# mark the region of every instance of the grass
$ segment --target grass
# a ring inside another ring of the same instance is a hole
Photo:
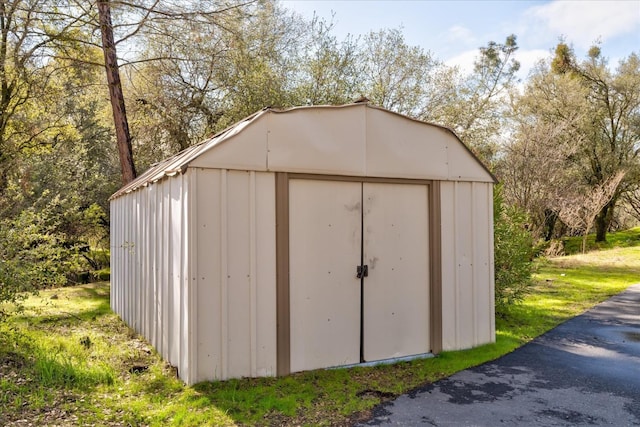
[[[465,351],[443,353],[434,358],[377,367],[312,371],[279,378],[240,379],[221,382],[209,382],[186,387],[176,378],[174,370],[163,362],[149,345],[129,329],[109,309],[107,282],[45,291],[26,300],[26,310],[13,316],[9,322],[0,326],[0,425],[23,425],[19,420],[26,420],[34,425],[146,425],[150,426],[253,425],[350,425],[354,420],[366,418],[372,408],[383,401],[466,368],[497,358],[640,280],[640,228],[612,235],[606,250],[538,261],[534,288],[524,301],[496,319],[497,337],[496,343]],[[565,252],[571,249],[573,240],[565,241]]]
[[[636,227],[631,229],[614,233],[608,233],[607,236],[606,242],[595,242],[595,234],[588,235],[586,249],[587,252],[617,248],[632,247],[640,245],[640,227]],[[564,249],[564,253],[568,255],[573,254],[577,254],[582,252],[582,237],[569,237],[561,239]]]

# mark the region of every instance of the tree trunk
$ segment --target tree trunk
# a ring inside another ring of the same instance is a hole
[[[548,242],[553,238],[556,223],[558,219],[558,213],[550,209],[545,209],[544,214],[545,219],[544,220],[544,240]]]
[[[617,201],[617,197],[613,197],[603,208],[598,214],[595,221],[596,227],[596,242],[606,242],[606,234],[610,226],[613,215],[614,208]]]
[[[125,108],[125,104],[119,72],[110,11],[110,5],[109,0],[101,0],[97,2],[102,40],[102,48],[104,55],[106,72],[109,89],[110,98],[116,131],[117,143],[123,184],[127,184],[136,178],[136,172],[133,160],[132,147],[131,140]]]

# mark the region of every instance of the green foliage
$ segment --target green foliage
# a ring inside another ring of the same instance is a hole
[[[496,312],[503,313],[513,304],[522,301],[529,290],[531,285],[533,242],[530,234],[526,229],[526,215],[516,207],[506,205],[502,198],[500,186],[496,186],[494,194],[494,227],[495,269],[495,294]]]
[[[0,298],[0,303],[19,303],[24,296],[20,293],[40,290],[46,288],[63,286],[79,281],[82,272],[104,267],[108,261],[102,256],[92,258],[92,254],[99,253],[90,249],[87,238],[104,233],[102,224],[104,213],[100,207],[93,205],[87,209],[81,209],[76,198],[64,198],[59,195],[52,196],[46,191],[32,204],[28,205],[17,214],[0,219]]]

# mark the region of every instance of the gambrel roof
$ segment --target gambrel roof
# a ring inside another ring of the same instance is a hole
[[[272,108],[266,108],[242,120],[212,137],[156,164],[113,195],[112,199],[176,174],[183,173],[188,167],[301,173],[330,175],[482,182],[496,182],[495,178],[450,128],[416,120],[367,103],[355,103],[339,106],[305,106],[281,110]]]

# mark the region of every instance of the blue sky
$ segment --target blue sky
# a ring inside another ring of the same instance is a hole
[[[543,57],[547,56],[562,36],[572,45],[579,57],[583,57],[594,41],[600,40],[603,54],[610,59],[610,65],[615,65],[621,59],[633,52],[640,53],[640,0],[604,1],[566,1],[455,1],[387,1],[347,0],[341,1],[283,0],[282,5],[307,17],[312,17],[315,11],[319,17],[330,18],[333,10],[335,23],[334,34],[341,40],[348,34],[357,35],[384,28],[402,28],[407,44],[420,46],[449,65],[458,65],[469,71],[479,47],[490,41],[503,42],[509,34],[516,34],[519,47],[516,58],[522,63],[521,77],[525,77],[535,62]]]

